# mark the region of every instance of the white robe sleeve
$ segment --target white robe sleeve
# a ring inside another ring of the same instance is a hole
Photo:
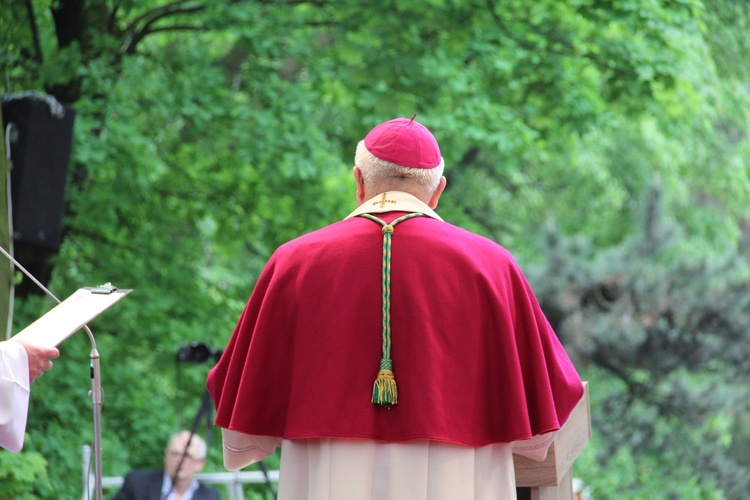
[[[550,446],[553,442],[559,431],[553,431],[544,434],[538,435],[526,440],[516,441],[512,443],[513,453],[529,458],[536,461],[544,461],[547,455]]]
[[[16,453],[20,451],[23,445],[27,420],[30,390],[28,356],[24,347],[19,342],[11,341],[0,342],[0,446]]]
[[[276,437],[251,435],[223,428],[222,429],[224,467],[231,471],[235,471],[243,468],[249,465],[260,461],[275,452],[276,448],[281,445],[281,439]]]

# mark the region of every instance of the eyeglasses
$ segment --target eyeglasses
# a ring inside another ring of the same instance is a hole
[[[183,451],[174,451],[170,450],[166,452],[166,455],[170,458],[174,459],[175,458],[179,458],[183,455]],[[197,461],[203,460],[203,458],[195,457],[189,454],[185,454],[185,458],[190,460]]]

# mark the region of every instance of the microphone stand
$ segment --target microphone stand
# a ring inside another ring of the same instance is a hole
[[[102,398],[100,368],[100,358],[94,337],[88,325],[83,325],[83,329],[87,332],[92,348],[90,355],[91,362],[90,367],[92,387],[89,393],[93,406],[93,421],[94,431],[93,450],[95,463],[94,468],[96,500],[102,500],[103,491],[102,482],[102,458],[101,435],[101,410],[103,402]],[[0,252],[4,255],[30,279],[49,296],[59,304],[62,302],[40,282],[0,245]]]
[[[207,432],[210,431],[212,407],[212,403],[210,399],[210,394],[207,389],[203,395],[198,411],[194,418],[189,437],[186,443],[177,466],[174,473],[170,478],[171,480],[171,487],[168,493],[161,498],[167,498],[172,492],[176,486],[178,475],[187,456],[194,435],[196,434],[198,426],[203,418],[206,418]],[[207,434],[207,442],[209,436]]]

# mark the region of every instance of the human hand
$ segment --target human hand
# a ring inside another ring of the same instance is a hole
[[[53,365],[52,359],[59,357],[59,350],[54,347],[44,347],[31,344],[22,341],[18,341],[25,349],[27,353],[29,369],[29,379],[30,383],[33,382],[36,377],[40,376],[46,371],[52,369]]]

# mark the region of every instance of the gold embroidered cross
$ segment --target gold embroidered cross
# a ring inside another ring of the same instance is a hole
[[[382,208],[384,207],[386,203],[396,203],[396,201],[394,200],[390,200],[386,199],[386,193],[383,193],[381,198],[380,200],[373,203],[373,205],[379,205],[381,209]]]

